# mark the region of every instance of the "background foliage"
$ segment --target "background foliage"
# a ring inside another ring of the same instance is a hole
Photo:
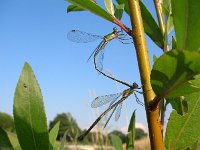
[[[0,127],[5,130],[7,131],[14,132],[15,130],[13,117],[8,114],[1,112],[0,113]]]

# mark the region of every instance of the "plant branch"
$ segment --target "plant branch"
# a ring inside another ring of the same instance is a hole
[[[165,30],[165,29],[162,17],[162,8],[160,3],[159,0],[154,0],[154,3],[155,7],[158,20],[161,31],[161,32],[164,38]]]
[[[148,104],[155,98],[155,94],[152,89],[150,82],[150,66],[148,53],[147,49],[145,36],[143,24],[140,10],[139,1],[140,0],[128,0],[131,20],[132,26],[132,35],[134,42],[137,55],[139,69],[140,71],[141,82],[142,82],[144,94],[143,93],[145,105],[149,130],[149,135],[151,143],[151,149],[154,150],[160,150],[164,149],[163,144],[162,134],[161,132],[159,114],[159,110],[157,109],[154,111],[150,111],[148,108]]]
[[[112,16],[114,19],[114,23],[117,25],[129,35],[131,36],[131,30],[127,27],[119,20],[114,16]]]
[[[160,121],[162,126],[161,133],[162,131],[162,135],[163,137],[163,133],[164,121],[166,109],[167,104],[165,100],[164,99],[161,107],[162,108],[161,111],[161,117]]]
[[[162,7],[159,0],[154,0],[154,3],[155,7],[158,20],[160,28],[164,41],[164,47],[163,51],[165,52],[169,51],[168,41],[167,37],[168,38],[167,30],[166,32],[165,30],[165,26],[167,26],[167,24],[164,25],[163,19],[162,16]],[[168,23],[167,21],[166,23]]]

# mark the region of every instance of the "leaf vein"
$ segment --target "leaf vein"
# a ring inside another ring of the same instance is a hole
[[[177,137],[172,144],[171,150],[172,149],[174,149],[174,147],[178,141],[181,136],[181,135],[184,131],[184,130],[188,124],[188,122],[189,122],[191,117],[198,106],[198,104],[200,101],[200,97],[199,97],[194,106],[191,112],[188,116],[186,120],[179,133],[177,136]]]

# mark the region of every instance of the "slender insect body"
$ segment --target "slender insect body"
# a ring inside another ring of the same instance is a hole
[[[125,38],[127,34],[125,34],[121,31],[117,31],[119,30],[115,27],[114,27],[112,32],[108,34],[103,37],[98,35],[93,35],[82,31],[76,30],[72,30],[67,34],[68,39],[74,42],[81,43],[91,42],[96,40],[97,39],[102,39],[102,41],[100,43],[92,53],[90,56],[87,61],[89,61],[92,56],[94,55],[94,62],[95,68],[98,72],[107,77],[120,83],[125,85],[129,87],[133,87],[132,86],[125,82],[117,79],[107,74],[102,71],[103,69],[104,50],[108,42],[109,42],[114,39],[118,39],[121,43],[128,44],[123,42],[125,40],[130,40]]]
[[[130,96],[134,91],[134,89],[130,88],[128,89],[123,92],[123,97],[126,98]]]
[[[103,96],[99,96],[93,100],[91,107],[92,106],[94,108],[99,107],[110,102],[110,104],[108,108],[98,117],[85,133],[84,133],[77,139],[82,140],[92,129],[108,112],[112,110],[112,111],[105,124],[104,127],[105,128],[115,111],[115,121],[117,121],[119,119],[122,107],[122,102],[128,98],[131,94],[134,94],[136,99],[136,102],[139,104],[143,105],[142,102],[140,102],[135,92],[140,93],[140,94],[142,93],[136,90],[139,89],[140,89],[137,83],[133,83],[131,87],[127,89],[120,93],[112,94]]]
[[[95,51],[94,55],[94,59],[96,59],[96,57],[99,53],[99,52],[103,50],[108,43],[108,41],[104,41],[104,42],[100,47],[99,49]]]

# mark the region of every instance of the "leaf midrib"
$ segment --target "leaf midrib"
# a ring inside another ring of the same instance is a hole
[[[200,100],[200,97],[199,97],[194,106],[191,112],[188,116],[186,120],[179,133],[177,137],[172,144],[171,148],[169,149],[174,149],[174,147],[178,141],[181,136],[181,134],[185,131],[183,130],[187,127],[186,126],[188,123],[190,119],[193,114],[193,113],[196,109]]]
[[[32,115],[31,110],[31,106],[30,108],[31,104],[30,105],[31,101],[31,91],[29,87],[28,90],[30,100],[28,104],[29,104],[29,114],[31,129],[32,135],[35,148],[36,150],[37,148],[37,146],[34,132],[33,131],[33,125],[32,121],[32,117],[31,113]],[[29,83],[34,80],[29,80],[28,84]],[[30,76],[31,76],[31,75],[30,74]]]

